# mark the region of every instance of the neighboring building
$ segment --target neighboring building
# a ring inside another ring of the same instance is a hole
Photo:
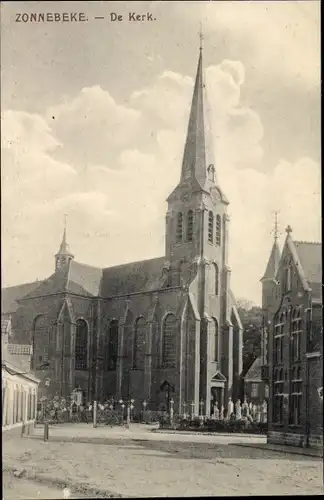
[[[60,394],[67,397],[76,386],[82,389],[87,400],[100,399],[110,396],[134,399],[139,408],[144,400],[148,401],[151,409],[159,408],[173,397],[175,412],[183,409],[183,402],[193,403],[198,414],[200,401],[204,401],[204,410],[208,414],[214,400],[226,405],[229,396],[235,399],[242,367],[242,329],[230,283],[231,270],[228,265],[228,244],[229,218],[227,214],[228,201],[219,185],[215,168],[209,128],[206,122],[205,86],[203,82],[202,48],[199,58],[183,158],[180,181],[167,199],[165,255],[158,258],[103,269],[76,262],[67,245],[65,229],[61,247],[55,257],[55,273],[42,282],[4,289],[2,295],[7,304],[2,312],[12,314],[17,341],[22,343],[32,341],[34,347],[33,366],[38,376],[51,381],[48,388],[42,381],[39,394]]]
[[[12,429],[21,428],[24,424],[27,432],[33,427],[36,415],[36,410],[38,386],[39,381],[31,371],[30,373],[31,349],[31,345],[13,344],[10,343],[11,331],[11,318],[1,319],[2,349],[2,430],[7,431]]]
[[[251,402],[254,404],[259,404],[268,399],[268,386],[262,378],[261,375],[261,370],[262,358],[258,356],[253,363],[244,377],[244,394],[249,402]]]
[[[269,380],[269,416],[268,441],[272,443],[282,443],[300,446],[323,447],[323,400],[321,393],[323,386],[323,341],[322,318],[322,244],[291,240],[291,227],[287,226],[287,235],[281,257],[276,239],[275,240],[265,274],[262,279],[264,319],[262,361],[263,380]]]

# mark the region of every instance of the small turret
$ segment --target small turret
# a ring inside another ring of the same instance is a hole
[[[65,214],[64,223],[64,228],[62,240],[58,253],[55,256],[55,271],[61,268],[73,259],[74,259],[74,255],[70,252],[69,247],[67,243],[66,230],[66,216]]]

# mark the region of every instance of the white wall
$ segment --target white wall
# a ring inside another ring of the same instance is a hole
[[[20,375],[12,375],[2,368],[2,429],[5,430],[20,426],[24,423],[34,421],[36,416],[37,398],[38,383],[32,380],[30,380]]]

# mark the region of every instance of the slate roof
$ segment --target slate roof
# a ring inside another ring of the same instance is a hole
[[[67,290],[73,293],[78,293],[78,291],[82,292],[87,295],[94,296],[98,296],[100,293],[101,284],[103,273],[102,269],[84,264],[79,263],[75,261],[71,261],[68,276],[67,286]]]
[[[262,382],[261,373],[261,357],[259,357],[255,359],[255,360],[244,377],[244,380],[247,382],[251,381],[252,382]]]
[[[163,268],[165,261],[165,257],[161,257],[157,258],[135,262],[103,269],[101,296],[105,298],[112,296],[121,295],[131,293],[152,291],[160,288],[164,285]]]
[[[18,306],[17,300],[25,296],[30,293],[38,287],[39,287],[40,283],[39,281],[35,281],[37,282],[28,283],[20,285],[8,287],[2,289],[1,298],[1,314],[6,314],[13,313],[17,310]]]
[[[68,292],[79,295],[93,297],[100,296],[105,298],[118,295],[126,295],[131,293],[152,291],[162,287],[164,283],[163,268],[165,261],[165,257],[158,258],[135,262],[103,269],[72,261],[59,269],[47,279],[37,284],[29,293],[25,294],[21,298],[27,299],[39,296],[45,296],[64,292]]]
[[[317,283],[317,284],[322,282],[322,247],[321,243],[306,242],[300,241],[293,241],[296,248],[305,276],[311,287],[313,283]]]
[[[280,260],[280,252],[279,247],[277,241],[275,241],[272,248],[265,272],[261,280],[267,279],[271,279],[275,277],[277,272]]]

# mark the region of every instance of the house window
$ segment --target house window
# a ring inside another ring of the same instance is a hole
[[[193,211],[191,210],[189,210],[187,216],[187,241],[190,242],[193,240]]]
[[[180,211],[177,215],[176,228],[176,241],[177,243],[181,243],[182,242],[183,234],[183,215]]]
[[[302,331],[301,326],[302,328],[302,323],[300,310],[299,308],[297,312],[296,309],[293,313],[292,321],[291,326],[291,358],[293,362],[296,361],[300,360],[300,351],[301,335]]]
[[[251,397],[253,398],[257,398],[258,396],[258,384],[256,383],[252,383],[251,386]]]
[[[275,324],[274,333],[274,363],[277,364],[281,364],[283,361],[283,351],[284,329],[284,316],[282,313],[279,318],[279,322]]]
[[[283,276],[282,285],[283,293],[287,292],[291,290],[292,282],[292,270],[291,265],[286,266],[283,271]]]
[[[215,295],[218,296],[219,294],[219,269],[217,264],[215,262],[214,267],[215,265]]]
[[[145,346],[146,327],[146,323],[145,318],[141,317],[136,320],[135,326],[134,336],[133,359],[133,369],[144,370]]]
[[[302,392],[302,386],[301,371],[300,367],[293,367],[291,373],[290,393],[289,406],[289,423],[292,425],[300,425],[301,421],[301,414]]]
[[[219,214],[217,214],[216,219],[216,245],[221,245],[221,218]]]
[[[209,211],[208,218],[208,241],[211,243],[213,243],[213,238],[214,220],[214,216],[212,211]]]
[[[104,361],[104,367],[105,371],[115,371],[117,367],[118,349],[118,328],[119,330],[118,320],[114,319],[109,323],[108,334],[106,337],[106,343]]]
[[[175,367],[176,361],[176,318],[172,313],[166,316],[163,324],[162,347],[162,365],[165,367]]]
[[[75,353],[75,370],[83,370],[81,371],[87,370],[87,365],[88,343],[88,327],[86,321],[82,319],[78,319],[76,323],[76,330]]]
[[[284,386],[284,373],[283,369],[276,369],[274,373],[274,388],[273,411],[273,422],[278,424],[282,424],[284,419],[283,410]]]

